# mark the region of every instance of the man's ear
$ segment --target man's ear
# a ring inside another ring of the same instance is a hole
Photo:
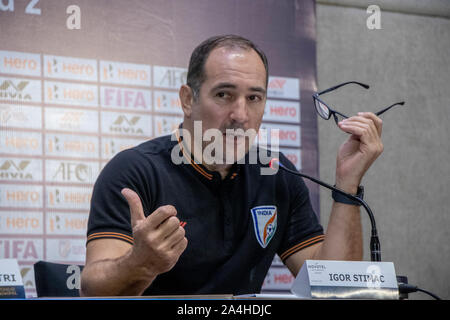
[[[194,99],[192,88],[187,85],[182,85],[180,88],[179,93],[179,97],[181,102],[181,106],[183,110],[184,114],[186,118],[190,118],[192,112],[192,108]]]

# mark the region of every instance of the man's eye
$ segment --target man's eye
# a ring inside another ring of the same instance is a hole
[[[224,92],[218,92],[216,95],[217,97],[222,98],[229,98],[230,96],[228,93]]]
[[[251,95],[247,98],[251,101],[256,101],[254,102],[259,101],[262,99],[257,95]]]

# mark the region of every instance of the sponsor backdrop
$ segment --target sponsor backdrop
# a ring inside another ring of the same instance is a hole
[[[315,14],[313,1],[237,0],[155,1],[93,1],[61,0],[21,1],[0,1],[0,257],[18,259],[28,298],[35,295],[33,263],[42,260],[71,264],[84,264],[86,231],[92,186],[103,166],[118,152],[152,138],[170,133],[183,120],[177,90],[185,81],[189,56],[194,47],[209,36],[228,33],[242,34],[259,44],[268,55],[270,67],[267,104],[262,127],[280,129],[280,148],[296,166],[313,175],[318,175],[316,118],[310,97],[315,85]],[[277,256],[263,286],[264,292],[286,292],[291,286],[293,278]],[[314,207],[318,213],[318,187],[309,184]]]

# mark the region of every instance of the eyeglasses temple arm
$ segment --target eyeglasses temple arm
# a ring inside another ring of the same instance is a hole
[[[387,111],[393,107],[397,105],[404,105],[405,103],[403,100],[402,102],[398,102],[391,105],[382,110],[377,112],[377,113],[374,114],[377,116],[378,116],[382,114]]]
[[[325,90],[315,94],[318,95],[316,96],[324,94],[337,89],[345,85],[355,83],[353,84],[357,84],[365,88],[365,89],[369,89],[369,86],[365,84],[359,82],[353,81],[349,81],[335,86]]]

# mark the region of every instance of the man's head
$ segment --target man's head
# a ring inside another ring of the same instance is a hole
[[[201,122],[203,136],[208,129],[218,129],[223,135],[223,143],[227,148],[223,154],[232,152],[235,156],[235,160],[240,159],[249,149],[254,137],[250,139],[239,136],[225,136],[227,129],[246,131],[250,129],[257,132],[261,123],[265,105],[268,77],[267,59],[262,51],[250,41],[241,37],[232,35],[228,35],[210,38],[203,42],[193,51],[190,61],[187,79],[187,85],[183,85],[180,89],[180,98],[185,117],[183,127],[194,134],[194,122]],[[202,150],[210,143],[202,141]]]
[[[251,41],[240,36],[234,35],[225,35],[221,36],[216,36],[209,38],[196,47],[192,53],[189,64],[187,79],[187,85],[193,90],[194,99],[198,99],[200,88],[205,79],[205,64],[210,52],[219,47],[238,48],[248,50],[254,50],[260,57],[264,65],[266,72],[266,87],[268,80],[268,62],[264,52]]]

